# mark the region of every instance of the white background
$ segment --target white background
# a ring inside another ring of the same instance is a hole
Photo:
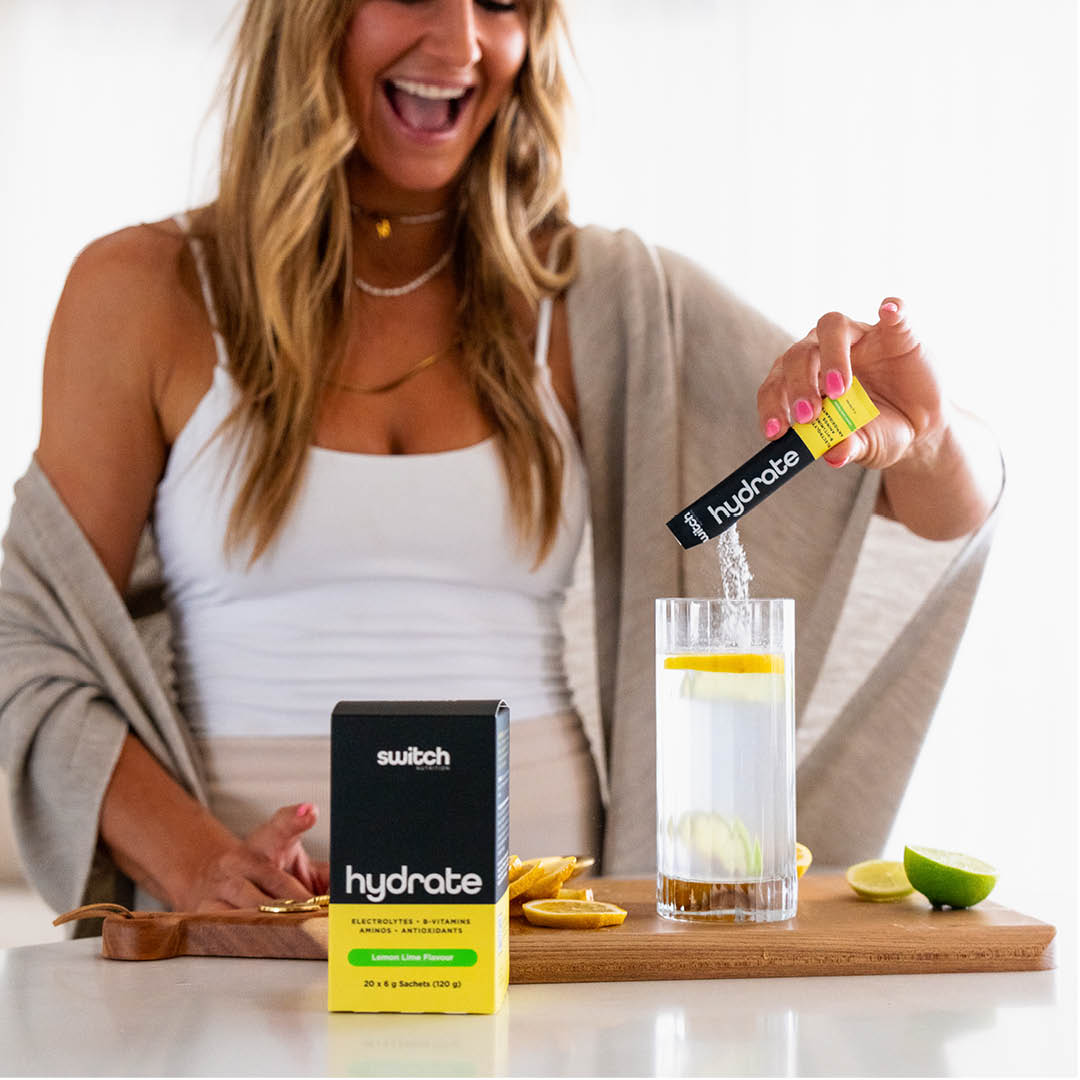
[[[569,170],[574,219],[629,228],[697,259],[793,334],[801,335],[828,309],[871,321],[882,296],[901,295],[960,401],[982,414],[996,430],[1006,453],[1010,482],[995,546],[973,620],[889,845],[888,857],[900,858],[905,841],[963,850],[998,864],[1003,876],[995,898],[1051,919],[1074,902],[1076,846],[1076,51],[1076,8],[1063,0],[670,0],[570,0],[570,22],[578,63],[571,65],[578,106]],[[7,520],[11,488],[37,442],[42,351],[52,311],[72,258],[91,238],[130,223],[164,216],[211,195],[218,120],[207,116],[227,48],[228,0],[1,0],[0,13],[0,288],[0,523]]]

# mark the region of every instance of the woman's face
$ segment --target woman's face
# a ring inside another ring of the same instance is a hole
[[[368,198],[390,208],[386,201],[410,203],[401,193],[438,192],[454,181],[499,106],[510,94],[527,50],[527,17],[524,4],[489,0],[361,0],[347,27],[341,62],[342,87],[358,134],[359,159],[354,172]]]

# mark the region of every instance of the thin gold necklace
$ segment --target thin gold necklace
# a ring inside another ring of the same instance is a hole
[[[381,394],[395,389],[422,371],[430,367],[449,351],[448,347],[427,356],[401,375],[385,383],[365,386],[347,382],[328,379],[323,380],[325,384],[334,388],[360,394]]]

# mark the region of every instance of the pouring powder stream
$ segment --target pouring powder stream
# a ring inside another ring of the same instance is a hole
[[[726,600],[749,600],[749,587],[752,577],[745,552],[741,544],[737,526],[732,526],[721,534],[717,542],[717,551],[720,569],[722,598]]]

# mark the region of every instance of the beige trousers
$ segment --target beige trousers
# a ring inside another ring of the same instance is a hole
[[[511,798],[510,850],[524,858],[552,855],[589,854],[599,857],[603,815],[596,771],[578,714],[569,712],[510,723]],[[320,818],[303,839],[309,855],[316,860],[329,859],[330,759],[328,737],[211,738],[199,744],[205,762],[211,811],[233,832],[243,837],[282,806],[307,802],[317,805]],[[158,906],[140,891],[135,901],[143,909]]]

